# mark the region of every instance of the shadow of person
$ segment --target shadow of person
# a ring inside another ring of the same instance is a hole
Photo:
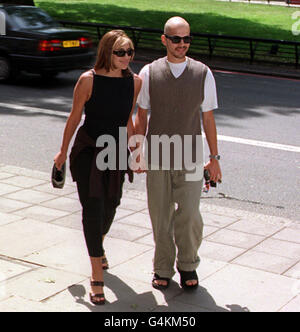
[[[242,307],[239,305],[233,304],[231,305],[227,305],[225,306],[231,310],[228,311],[233,312],[250,312],[250,310],[246,307]]]
[[[106,301],[105,305],[97,306],[86,300],[87,291],[83,285],[74,285],[69,287],[68,290],[74,298],[77,303],[86,306],[88,310],[98,312],[148,312],[157,307],[157,303],[152,291],[138,293],[121,279],[115,275],[105,272],[104,276],[105,284],[104,290],[106,297]],[[135,281],[136,285],[141,285],[141,282]],[[113,298],[113,301],[109,300]]]
[[[85,297],[86,293],[85,287],[83,285],[77,284],[78,285],[73,285],[69,287],[68,286],[68,290],[74,298],[77,304],[85,305],[90,311],[93,311],[94,305],[93,305],[89,302],[85,301]]]
[[[165,305],[161,305],[156,308],[155,312],[218,312],[249,312],[249,309],[246,307],[242,307],[237,304],[226,305],[226,308],[222,307],[218,305],[213,297],[207,290],[207,289],[199,285],[197,289],[192,291],[184,290],[181,289],[181,292]]]
[[[226,304],[226,310],[225,308],[218,305],[213,297],[208,291],[207,289],[199,285],[198,289],[199,295],[197,296],[200,296],[200,301],[199,305],[206,309],[210,311],[219,312],[247,312],[251,311],[246,307],[243,307],[237,304]]]
[[[85,299],[87,293],[84,285],[74,285],[67,288],[77,303],[86,306],[87,309],[94,312],[247,312],[251,311],[247,307],[243,307],[237,304],[225,304],[226,308],[219,306],[207,289],[199,285],[197,289],[193,291],[183,291],[175,281],[171,281],[170,287],[162,293],[164,297],[164,304],[158,304],[152,290],[139,292],[138,290],[143,288],[142,282],[134,281],[131,284],[136,285],[137,289],[136,291],[121,279],[115,275],[105,272],[105,291],[109,298],[114,300],[106,300],[106,304],[101,306],[96,306]]]

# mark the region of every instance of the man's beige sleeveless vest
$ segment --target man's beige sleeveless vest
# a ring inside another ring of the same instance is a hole
[[[187,65],[183,73],[176,79],[171,72],[166,56],[153,62],[149,68],[149,87],[151,111],[147,136],[148,150],[148,163],[151,169],[182,169],[190,163],[184,161],[185,156],[194,163],[196,160],[196,147],[200,156],[202,162],[203,158],[203,144],[200,145],[196,143],[197,139],[202,142],[200,117],[201,117],[201,107],[204,97],[204,84],[207,72],[207,66],[200,62],[187,57]],[[174,143],[170,145],[170,156],[168,156],[168,149],[163,149],[163,145],[167,146],[169,141]],[[166,142],[160,145],[159,152],[155,148],[158,140]]]

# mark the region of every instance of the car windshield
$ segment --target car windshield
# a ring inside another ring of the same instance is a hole
[[[24,29],[36,29],[52,27],[61,25],[52,19],[47,13],[42,10],[38,8],[31,7],[25,8],[27,7],[10,7],[6,9],[6,10],[9,15],[13,21],[19,28]]]

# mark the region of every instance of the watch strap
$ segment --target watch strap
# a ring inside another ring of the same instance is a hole
[[[209,158],[212,159],[220,160],[220,155],[209,155]]]

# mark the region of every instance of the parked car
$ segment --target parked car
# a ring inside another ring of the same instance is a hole
[[[95,50],[88,32],[83,30],[78,30],[64,27],[52,18],[44,11],[37,7],[0,4],[0,19],[5,20],[5,34],[0,34],[0,80],[7,80],[16,76],[19,71],[23,70],[28,72],[41,74],[46,77],[53,76],[60,72],[83,68],[90,65],[95,56]]]

